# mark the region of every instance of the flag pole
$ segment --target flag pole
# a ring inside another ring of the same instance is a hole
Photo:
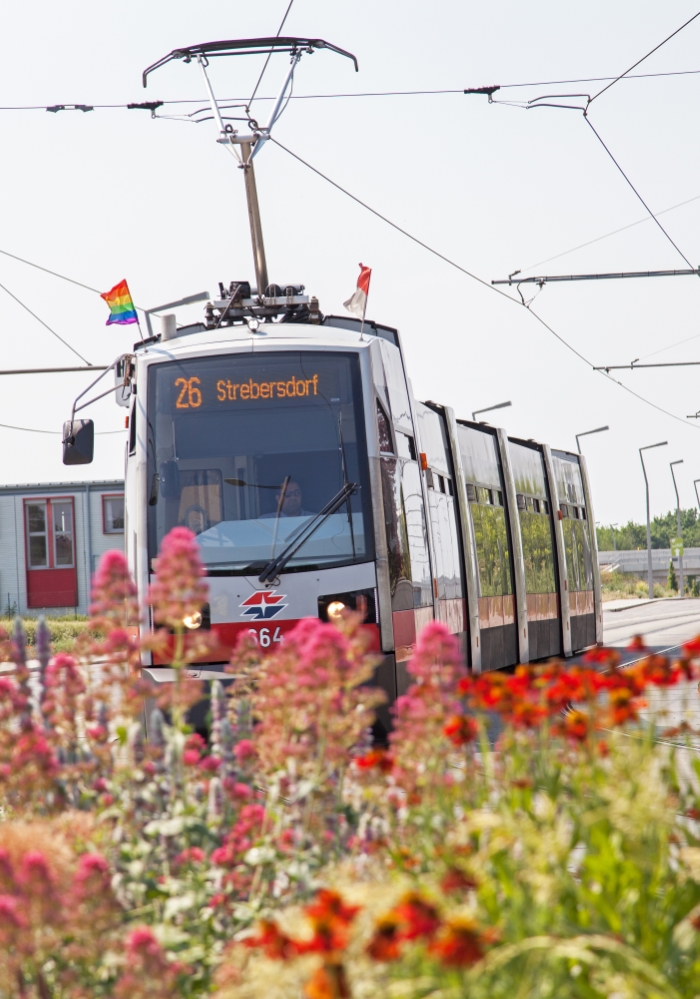
[[[369,287],[371,280],[371,270],[370,272],[370,278],[368,282],[364,305],[361,325],[360,342],[364,342],[363,334],[364,330],[366,312],[369,292]]]

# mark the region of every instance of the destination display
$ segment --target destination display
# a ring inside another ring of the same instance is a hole
[[[173,383],[175,394],[175,407],[180,410],[197,409],[201,406],[215,401],[221,403],[266,399],[273,400],[297,398],[307,398],[319,395],[319,373],[314,373],[310,378],[298,378],[294,375],[287,379],[259,381],[250,376],[246,381],[233,382],[229,379],[218,379],[215,385],[215,395],[205,400],[201,377],[196,376],[176,378]]]

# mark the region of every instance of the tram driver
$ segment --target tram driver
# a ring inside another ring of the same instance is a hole
[[[314,516],[314,513],[303,508],[302,495],[302,490],[297,480],[290,478],[287,482],[285,490],[284,483],[275,494],[275,511],[263,515],[264,518],[273,518],[277,516],[277,510],[280,517],[309,517]]]

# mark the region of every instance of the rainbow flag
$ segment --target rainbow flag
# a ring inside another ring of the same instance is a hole
[[[100,295],[106,301],[110,309],[110,316],[107,321],[106,325],[115,324],[129,324],[138,322],[136,310],[126,280],[122,280],[109,291]]]

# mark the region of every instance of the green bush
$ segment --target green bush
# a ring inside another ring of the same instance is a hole
[[[47,617],[46,621],[50,631],[52,648],[55,653],[72,651],[78,636],[86,632],[90,633],[92,637],[96,637],[96,632],[89,632],[87,616],[58,616],[56,617]],[[39,618],[29,617],[22,619],[27,638],[29,656],[32,656]],[[0,618],[0,627],[9,635],[13,629],[14,620],[9,618]]]

